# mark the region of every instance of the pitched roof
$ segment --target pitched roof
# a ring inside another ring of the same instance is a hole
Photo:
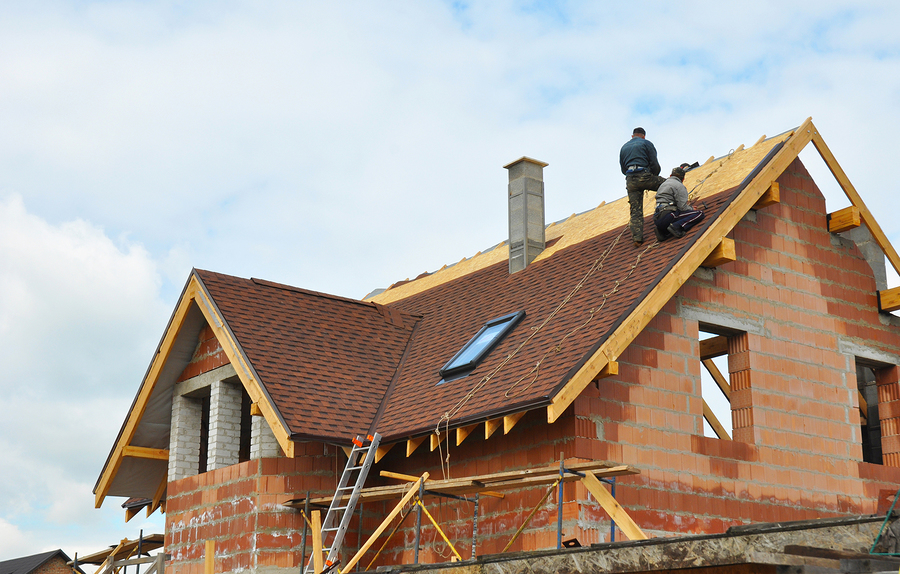
[[[65,564],[71,560],[61,549],[57,549],[42,553],[4,561],[0,561],[0,574],[29,574],[35,571],[53,558],[60,557]]]
[[[809,142],[813,142],[894,267],[900,271],[900,260],[809,119],[798,128],[710,161],[686,174],[685,183],[695,200],[705,202],[706,219],[683,239],[636,248],[626,238],[628,211],[625,198],[547,227],[548,248],[525,270],[509,275],[507,268],[508,249],[505,244],[429,275],[400,283],[363,303],[268,282],[194,270],[95,489],[98,505],[107,493],[153,498],[152,481],[159,483],[156,501],[166,483],[164,469],[149,474],[130,467],[127,479],[118,476],[126,446],[166,448],[173,382],[190,358],[198,329],[209,323],[252,400],[257,403],[288,457],[293,455],[293,440],[309,438],[343,443],[360,430],[377,429],[387,442],[425,435],[443,421],[449,429],[545,406],[552,423],[591,381],[604,371],[614,372],[618,356],[750,210]],[[440,384],[439,369],[486,321],[518,310],[527,316],[468,377]],[[645,202],[645,216],[650,217],[654,202]],[[353,417],[334,416],[340,412],[353,412]]]

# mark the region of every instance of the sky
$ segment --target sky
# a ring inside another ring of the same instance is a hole
[[[0,398],[0,560],[60,548],[71,556],[96,551],[140,532],[164,532],[163,517],[140,515],[127,524],[117,498],[94,510],[92,489],[192,267],[258,278],[355,298],[494,246],[507,237],[506,164],[524,155],[549,163],[544,171],[547,223],[624,196],[617,151],[639,124],[657,148],[663,168],[720,155],[800,125],[809,115],[891,241],[900,246],[894,175],[900,119],[900,3],[890,1],[624,2],[383,0],[378,2],[32,0],[0,3]],[[834,210],[850,205],[811,146],[801,156]]]

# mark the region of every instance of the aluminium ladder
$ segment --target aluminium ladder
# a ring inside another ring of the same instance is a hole
[[[322,524],[322,552],[326,554],[324,563],[326,572],[334,567],[361,490],[374,459],[381,437],[377,432],[363,438],[359,436],[353,439],[353,445],[336,490]],[[311,553],[308,563],[304,569],[304,574],[321,574],[315,572],[315,554]]]

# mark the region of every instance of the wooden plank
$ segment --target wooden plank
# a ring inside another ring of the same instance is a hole
[[[418,491],[420,487],[420,482],[415,483],[411,486],[401,500],[388,515],[359,550],[341,570],[343,572],[351,572],[353,567],[357,564],[362,557],[375,542],[393,520]],[[423,483],[429,478],[429,473],[425,472],[419,480]],[[317,568],[317,572],[322,571]]]
[[[885,312],[891,312],[900,309],[900,286],[885,290],[877,291],[877,297],[879,310]]]
[[[735,243],[733,239],[725,237],[713,250],[700,266],[707,268],[714,268],[724,264],[732,262],[736,260],[736,252]]]
[[[857,391],[858,395],[858,401],[859,405],[858,406],[862,419],[866,419],[868,415],[868,407],[867,402],[863,394],[859,391]]]
[[[778,182],[773,181],[769,187],[755,203],[751,209],[756,210],[775,204],[780,203],[780,186]]]
[[[873,236],[876,242],[882,249],[896,272],[900,274],[900,257],[857,192],[845,173],[818,132],[813,126],[812,142],[852,204],[859,209],[861,219]]]
[[[375,463],[379,462],[394,446],[397,443],[393,443],[385,445],[380,445],[376,450],[375,459]]]
[[[485,441],[503,424],[503,418],[498,418],[500,419],[496,419],[485,421]]]
[[[429,481],[427,485],[428,491],[461,495],[478,493],[499,496],[495,491],[550,484],[558,478],[559,469],[558,465],[520,471],[511,471],[453,479]],[[614,465],[601,461],[591,461],[582,463],[567,463],[566,469],[582,472],[589,469],[597,476],[607,477],[639,474],[639,471],[627,465]],[[358,501],[363,502],[375,502],[392,499],[402,495],[408,485],[399,484],[390,486],[369,487],[362,489]],[[326,505],[330,504],[332,496],[310,498],[310,504]],[[382,470],[382,475],[407,481],[411,476]],[[284,506],[299,508],[303,506],[305,499],[294,499],[284,502]],[[565,477],[566,482],[580,479],[579,475],[569,474]]]
[[[135,508],[126,508],[125,511],[125,522],[127,523],[142,509],[139,507]]]
[[[463,427],[458,427],[456,430],[456,445],[459,446],[471,433],[474,430],[480,425],[474,424]]]
[[[728,354],[728,337],[720,335],[706,339],[700,341],[700,356],[701,360],[705,360],[710,359]]]
[[[419,437],[408,439],[407,442],[406,456],[410,457],[413,453],[421,444],[428,436]]]
[[[415,481],[419,479],[419,477],[390,471],[382,470],[379,474],[380,476],[388,478],[392,478],[402,480],[406,482],[410,482]]]
[[[511,415],[504,416],[503,419],[504,435],[509,433],[516,423],[520,421],[526,413],[526,411],[522,411]]]
[[[809,117],[800,127],[787,138],[781,148],[748,184],[722,216],[718,217],[694,243],[682,257],[681,261],[672,267],[647,296],[634,309],[631,313],[552,399],[552,404],[547,407],[548,422],[552,423],[560,416],[609,361],[611,357],[618,357],[690,277],[711,252],[745,215],[759,198],[796,158],[801,150],[812,140],[812,123]]]
[[[726,440],[731,440],[731,436],[720,422],[713,411],[709,407],[705,399],[702,399],[703,407],[703,415],[719,439]]]
[[[204,570],[204,574],[214,574],[215,547],[216,545],[215,540],[206,540],[205,545]]]
[[[323,541],[322,536],[321,511],[315,510],[310,513],[311,520],[312,540],[312,549],[314,572],[319,573],[324,570]],[[306,569],[306,564],[301,567]]]
[[[861,223],[860,213],[858,207],[852,205],[848,207],[828,214],[827,219],[828,229],[830,233],[841,233],[859,227]]]
[[[147,459],[162,460],[168,460],[169,453],[168,449],[161,449],[141,447],[129,445],[126,445],[122,450],[122,456]]]
[[[584,472],[585,476],[581,480],[585,487],[590,491],[601,506],[614,521],[623,534],[631,540],[643,540],[648,538],[646,534],[640,529],[630,516],[607,490],[596,476],[589,470]]]
[[[710,359],[702,360],[702,363],[714,380],[726,398],[730,401],[730,397],[731,389],[729,381],[723,375],[716,364]]]

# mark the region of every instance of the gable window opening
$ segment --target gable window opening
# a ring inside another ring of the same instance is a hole
[[[726,440],[732,440],[733,428],[730,381],[724,373],[728,373],[728,335],[720,331],[712,331],[710,327],[700,327],[701,397],[703,408],[703,424],[704,436]]]
[[[481,328],[439,371],[442,378],[439,384],[464,377],[471,373],[497,345],[516,325],[525,315],[525,311],[518,311],[493,319],[484,324]]]

